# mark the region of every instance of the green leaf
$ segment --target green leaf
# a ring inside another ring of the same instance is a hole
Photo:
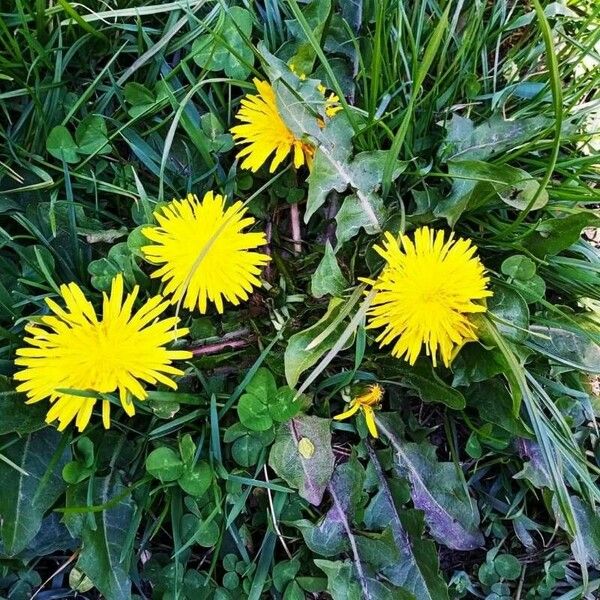
[[[336,235],[339,246],[356,235],[362,227],[369,235],[380,232],[385,217],[382,198],[376,193],[379,189],[389,151],[376,150],[357,154],[352,160],[352,147],[351,140],[353,132],[346,116],[340,113],[327,124],[320,134],[320,143],[317,149],[310,174],[307,180],[309,185],[305,222],[325,203],[328,193],[335,190],[340,193],[350,190],[351,194],[345,198],[336,217],[337,226]],[[398,177],[406,167],[405,163],[397,163],[392,175],[392,180]]]
[[[124,92],[124,96],[127,102],[134,106],[139,106],[147,104],[153,104],[155,101],[155,95],[147,88],[142,84],[135,82],[130,82],[125,85]]]
[[[305,595],[299,585],[295,581],[291,581],[287,586],[283,596],[283,600],[305,600]]]
[[[532,334],[526,341],[527,346],[557,362],[575,369],[595,374],[600,373],[600,346],[592,341],[584,332],[575,330],[572,326],[559,323],[545,325],[531,325],[529,329]]]
[[[499,576],[503,579],[514,581],[514,580],[518,579],[521,573],[521,565],[519,561],[515,556],[508,554],[500,554],[493,560],[494,568]]]
[[[157,103],[157,99],[154,93],[147,88],[143,84],[136,82],[128,82],[124,88],[124,96],[126,100],[131,106],[128,110],[129,115],[134,118],[144,113]]]
[[[447,128],[447,134],[441,154],[443,160],[484,160],[526,142],[530,141],[534,135],[544,130],[552,122],[546,117],[539,116],[523,119],[504,120],[500,115],[494,115],[484,122],[477,126],[469,119],[454,114]]]
[[[247,428],[253,431],[265,431],[271,428],[273,424],[273,420],[269,408],[269,402],[277,396],[277,389],[275,379],[268,369],[264,368],[259,368],[254,376],[247,386],[246,393],[240,397],[237,408],[238,416],[242,424]]]
[[[331,8],[331,0],[311,0],[311,2],[303,6],[302,14],[317,39],[321,38],[323,29],[327,23]],[[292,20],[285,20],[285,22],[288,33],[293,39],[303,42],[308,41],[300,23],[296,19]],[[298,72],[303,74],[303,71]],[[295,61],[293,64],[296,65]]]
[[[527,304],[517,291],[505,285],[498,284],[493,287],[493,296],[488,299],[488,311],[497,318],[496,325],[499,331],[508,339],[519,342],[525,340],[528,336],[527,332],[529,325],[529,310]]]
[[[134,512],[134,505],[129,495],[124,493],[126,489],[114,472],[107,477],[95,479],[91,488],[93,505],[104,505],[113,502],[115,498],[121,498],[115,506],[96,513],[87,513],[85,517],[77,514],[66,516],[67,525],[73,535],[81,536],[82,543],[76,567],[90,579],[103,596],[112,600],[129,600],[131,596],[131,582],[129,576],[130,555],[122,559],[122,551],[131,525]],[[81,484],[75,488],[70,489],[67,495],[67,507],[76,507],[87,506],[88,484]]]
[[[462,393],[444,382],[436,373],[429,359],[423,359],[416,362],[415,366],[411,366],[404,362],[397,360],[392,361],[388,360],[384,361],[386,366],[394,373],[399,373],[401,376],[400,383],[415,390],[423,402],[438,402],[444,404],[450,408],[457,410],[462,410],[465,406],[465,399]]]
[[[336,250],[340,248],[345,242],[359,234],[361,227],[368,235],[373,235],[381,231],[380,225],[386,218],[383,200],[376,194],[372,192],[368,192],[360,194],[351,194],[345,197],[340,208],[337,213],[335,218],[337,226],[336,229],[336,237],[337,239]],[[365,206],[369,206],[369,210],[365,210]]]
[[[280,422],[286,421],[294,417],[303,410],[310,406],[310,398],[303,394],[296,398],[297,394],[294,390],[287,386],[283,386],[277,390],[276,395],[269,399],[269,413],[273,421]]]
[[[361,535],[357,535],[355,539],[358,553],[362,561],[366,562],[378,571],[386,568],[398,563],[400,556],[400,552],[395,542],[392,530],[388,527],[383,532],[379,533],[368,532]]]
[[[329,334],[315,346],[310,349],[306,348],[335,321],[342,314],[345,304],[341,299],[334,298],[330,302],[326,313],[317,323],[306,329],[291,336],[284,354],[284,362],[286,379],[290,387],[295,387],[299,380],[301,374],[317,363],[320,357],[332,347],[336,340],[344,331],[346,326],[342,318]]]
[[[214,152],[226,152],[232,149],[234,145],[232,134],[224,133],[223,127],[217,116],[212,113],[207,113],[201,116],[201,123],[202,129],[210,143],[211,147]]]
[[[533,234],[528,237],[525,243],[525,247],[533,254],[541,258],[554,255],[569,247],[580,239],[582,229],[589,227],[600,227],[600,218],[592,212],[578,212],[561,218],[554,218],[545,220],[537,225]]]
[[[478,161],[454,160],[448,164],[448,173],[454,180],[451,194],[449,198],[443,202],[439,203],[434,212],[436,216],[446,218],[450,225],[454,225],[463,212],[480,208],[494,202],[499,198],[508,205],[519,210],[524,210],[528,205],[530,200],[536,195],[540,184],[529,174],[521,169],[515,168],[505,164],[496,165]],[[548,195],[545,190],[538,196],[533,208],[535,210],[541,208],[547,203]]]
[[[209,464],[204,461],[200,461],[195,466],[186,468],[183,474],[178,480],[179,486],[188,494],[197,498],[201,497],[209,488],[212,482],[212,470]]]
[[[75,137],[78,147],[78,152],[89,155],[97,153],[102,154],[110,152],[111,148],[108,142],[106,123],[103,118],[99,115],[90,114],[84,118],[78,126],[75,133]]]
[[[53,156],[68,163],[74,163],[79,162],[78,147],[71,134],[65,126],[55,126],[50,132],[46,141],[46,150]]]
[[[218,541],[220,534],[219,524],[213,519],[200,519],[197,515],[189,514],[184,514],[182,520],[182,528],[184,536],[188,541],[193,539],[195,543],[207,548],[215,546]]]
[[[244,8],[232,6],[224,14],[220,25],[215,32],[197,37],[192,46],[192,54],[195,62],[201,67],[210,71],[224,71],[227,76],[235,79],[244,80],[249,76],[254,60],[254,54],[251,46],[244,40],[252,35],[252,14]]]
[[[529,258],[523,255],[514,255],[504,260],[501,266],[501,270],[503,274],[513,279],[517,279],[523,281],[528,281],[536,274],[536,263]]]
[[[62,469],[69,459],[69,453],[61,447],[62,436],[54,429],[48,427],[19,439],[2,450],[2,454],[22,470],[18,470],[0,459],[0,481],[5,483],[3,491],[0,495],[0,531],[4,554],[12,557],[25,549],[38,532],[45,514],[67,487],[61,476]]]
[[[91,283],[98,291],[109,291],[111,286],[111,282],[117,274],[122,273],[126,283],[132,286],[136,284],[136,278],[134,272],[135,265],[133,255],[126,241],[113,245],[110,249],[107,256],[90,262],[88,265],[88,271],[91,275]]]
[[[515,436],[524,437],[530,437],[531,433],[521,420],[518,414],[516,416],[513,407],[513,397],[502,379],[496,378],[469,386],[465,392],[469,405],[477,410],[481,419],[486,422],[494,424]]]
[[[255,431],[265,431],[271,428],[273,424],[273,420],[269,412],[268,399],[259,397],[252,394],[243,394],[240,398],[238,403],[237,410],[238,416],[242,424],[249,429]]]
[[[161,447],[152,451],[146,458],[146,470],[152,475],[163,483],[177,480],[182,477],[184,470],[184,465],[180,458],[172,449],[165,447]]]
[[[15,391],[7,377],[0,375],[0,414],[3,416],[0,420],[0,435],[11,433],[27,434],[46,427],[45,418],[47,411],[47,405],[43,402],[39,402],[32,404],[26,404],[27,397],[23,394]]]
[[[344,290],[349,284],[343,275],[337,261],[332,246],[328,240],[325,246],[325,251],[322,259],[311,278],[311,293],[313,297],[320,298],[326,295],[340,296]]]
[[[261,432],[250,431],[239,422],[229,427],[225,433],[224,440],[227,444],[233,442],[231,448],[232,456],[236,463],[244,467],[248,467],[257,463],[263,448],[267,447],[273,442],[275,435],[272,429]]]
[[[62,471],[63,479],[70,484],[76,484],[88,478],[94,471],[94,447],[92,442],[87,436],[82,436],[77,441],[76,446],[76,460],[70,462],[65,465]]]
[[[328,123],[323,133],[327,137],[330,148],[322,152],[317,151],[310,174],[307,179],[309,185],[306,209],[304,218],[307,223],[312,216],[325,202],[329,193],[333,190],[344,192],[348,187],[348,178],[340,174],[341,165],[349,161],[353,151],[352,141],[353,131],[347,118],[342,115],[339,115]]]
[[[482,447],[476,432],[472,432],[469,437],[465,445],[465,451],[471,458],[480,459],[483,453]]]
[[[192,467],[194,464],[197,448],[190,434],[185,434],[180,438],[179,443],[179,450],[181,458],[186,469]]]
[[[19,559],[26,561],[37,559],[41,556],[47,556],[55,553],[58,551],[71,551],[76,549],[79,545],[79,540],[72,537],[65,525],[61,522],[61,518],[57,512],[50,512],[43,520],[38,533],[29,543],[26,549],[19,553]],[[0,555],[3,555],[2,546],[0,542]]]
[[[399,475],[408,478],[411,484],[411,495],[415,507],[423,511],[431,534],[438,542],[456,550],[473,550],[483,544],[483,537],[479,529],[479,514],[476,505],[466,493],[462,481],[457,472],[457,466],[450,462],[438,462],[435,453],[435,447],[427,443],[418,444],[408,443],[400,439],[380,416],[378,420],[378,428],[390,441],[395,452],[395,464]]]
[[[424,521],[422,511],[408,510],[400,515],[396,507],[406,502],[409,498],[408,492],[404,498],[404,489],[399,496],[396,489],[400,480],[396,478],[386,478],[383,468],[376,453],[370,447],[369,452],[371,460],[369,465],[376,474],[378,492],[365,512],[365,523],[370,529],[374,525],[367,522],[368,513],[374,514],[373,505],[376,503],[378,516],[376,520],[377,528],[390,528],[400,556],[395,562],[383,570],[383,575],[394,584],[410,592],[416,600],[448,600],[448,590],[440,573],[437,550],[433,542],[423,538]]]
[[[314,564],[327,575],[327,589],[333,600],[363,600],[364,597],[360,585],[357,583],[355,574],[353,572],[353,566],[351,560],[339,561],[332,561],[320,559],[315,559]]]
[[[331,446],[330,420],[312,416],[300,416],[281,425],[278,431],[276,439],[271,449],[269,459],[269,466],[292,487],[298,488],[300,496],[312,504],[319,505],[334,469],[334,457]],[[307,452],[302,448],[312,446],[312,452]]]
[[[571,496],[571,501],[578,532],[576,537],[573,541],[571,547],[574,555],[581,564],[593,565],[597,569],[600,565],[600,517],[595,509],[591,507],[581,499],[575,496]],[[564,525],[563,520],[559,513],[556,518],[563,527]]]
[[[261,452],[264,446],[259,439],[249,434],[247,434],[234,441],[231,448],[232,457],[236,463],[243,467],[248,467],[257,463]]]
[[[287,585],[296,578],[297,574],[301,566],[299,559],[293,559],[286,561],[280,561],[274,566],[272,575],[273,579],[273,583],[277,591],[282,592]]]
[[[517,280],[512,281],[512,285],[529,305],[538,302],[544,298],[546,290],[546,285],[544,279],[538,275],[536,273],[532,278],[524,282]]]
[[[322,520],[316,525],[303,520],[294,523],[300,529],[305,542],[312,551],[322,556],[334,556],[351,548],[347,530],[351,526],[354,516],[363,505],[363,495],[362,490],[365,477],[364,469],[354,454],[348,462],[340,465],[336,468],[328,489],[333,501],[332,505]]]
[[[508,371],[508,367],[504,358],[500,352],[494,348],[487,348],[479,343],[469,343],[464,346],[453,361],[451,367],[454,377],[452,384],[453,387],[464,386],[474,383],[488,380],[501,373]]]
[[[268,369],[261,367],[257,371],[246,387],[246,392],[260,398],[264,399],[266,404],[268,399],[274,397],[278,391],[274,377]]]

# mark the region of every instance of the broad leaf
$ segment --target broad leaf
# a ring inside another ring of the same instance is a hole
[[[210,71],[224,71],[228,77],[243,80],[247,78],[254,63],[254,54],[251,46],[245,40],[251,36],[252,30],[252,14],[246,9],[241,7],[233,6],[226,10],[220,26],[213,32],[198,36],[192,46],[192,53],[194,61],[201,67]]]
[[[61,521],[61,516],[56,512],[51,512],[43,520],[39,531],[35,537],[30,541],[26,549],[19,553],[19,558],[25,560],[32,560],[61,551],[75,550],[79,545],[79,541],[71,536],[68,530]],[[2,554],[1,544],[0,546],[0,554]]]
[[[514,400],[504,382],[500,377],[470,385],[465,392],[469,405],[477,410],[482,420],[498,426],[514,435],[525,437],[529,437],[531,433],[521,420],[519,416],[514,414],[513,405]]]
[[[483,545],[484,539],[478,528],[480,519],[476,504],[465,492],[462,481],[459,477],[454,464],[450,462],[439,462],[435,455],[435,447],[426,443],[418,444],[403,442],[380,417],[378,423],[380,431],[389,439],[395,452],[395,463],[399,475],[404,476],[410,481],[412,487],[411,494],[415,507],[423,511],[432,536],[439,542],[455,550],[472,550]]]
[[[578,370],[596,374],[600,373],[600,345],[592,341],[584,332],[566,328],[558,322],[556,325],[531,325],[529,330],[532,334],[527,340],[526,345],[555,361]]]
[[[452,384],[453,388],[492,379],[494,376],[507,371],[508,367],[502,354],[496,348],[487,348],[478,343],[469,343],[464,346],[453,361],[451,367],[454,377]]]
[[[353,564],[350,560],[340,561],[332,561],[321,559],[315,559],[314,564],[327,575],[327,590],[334,600],[363,600],[364,598],[360,586],[356,580]]]
[[[520,294],[511,287],[504,285],[498,284],[493,287],[493,296],[488,299],[488,311],[497,319],[496,326],[503,336],[513,341],[524,341],[528,336],[527,332],[529,324],[529,310],[527,304]]]
[[[47,427],[7,446],[1,453],[23,471],[18,471],[4,461],[0,461],[0,481],[5,483],[0,499],[0,530],[4,552],[7,556],[13,556],[26,548],[39,531],[45,514],[65,490],[66,485],[61,476],[62,469],[69,459],[69,452],[61,446],[62,436],[54,429]]]
[[[131,526],[134,508],[130,495],[125,493],[126,489],[120,481],[117,474],[114,472],[106,477],[93,480],[92,499],[93,505],[105,505],[110,503],[110,508],[95,513],[71,513],[66,518],[67,526],[73,535],[81,536],[82,545],[76,568],[86,574],[102,595],[113,600],[129,600],[131,596],[131,581],[129,577],[129,569],[130,555],[121,560],[124,544]],[[88,488],[87,483],[70,489],[67,495],[67,508],[84,507],[88,504],[87,496]]]
[[[534,117],[525,119],[505,120],[499,115],[495,115],[486,121],[476,126],[471,120],[454,114],[447,128],[447,133],[441,155],[444,160],[484,160],[492,156],[531,140],[534,135],[544,130],[551,122],[545,117]]]
[[[378,150],[360,153],[351,159],[351,139],[353,131],[345,115],[339,114],[324,128],[319,137],[319,142],[311,172],[308,178],[309,187],[305,222],[323,205],[329,193],[334,190],[340,193],[350,191],[350,195],[344,199],[342,206],[336,216],[338,246],[355,236],[362,227],[369,234],[379,233],[385,217],[382,198],[377,194],[389,152]],[[407,166],[403,163],[398,163],[391,179],[397,178]]]
[[[342,273],[337,261],[331,244],[327,241],[323,257],[317,268],[311,278],[311,293],[313,297],[320,298],[326,295],[340,296],[344,289],[348,286],[348,282]]]
[[[378,527],[388,527],[391,531],[399,553],[398,559],[391,565],[384,569],[383,573],[392,583],[405,589],[413,594],[415,600],[448,600],[448,591],[443,579],[440,574],[437,550],[433,542],[422,538],[423,522],[422,514],[417,511],[406,511],[404,519],[411,525],[410,533],[405,527],[396,507],[390,484],[386,477],[375,453],[371,451],[371,462],[377,475],[379,492],[374,499],[378,504]]]
[[[46,143],[46,150],[53,156],[68,163],[75,163],[79,161],[78,146],[67,128],[61,125],[54,127],[49,134]]]
[[[447,218],[450,225],[454,225],[464,211],[477,209],[494,202],[499,198],[508,205],[519,210],[524,210],[538,193],[539,183],[529,174],[521,169],[515,168],[504,164],[496,165],[478,161],[454,160],[448,165],[448,173],[454,180],[450,197],[437,205],[434,215]],[[532,208],[537,209],[541,208],[548,202],[548,194],[544,189],[538,196]]]
[[[549,471],[546,462],[539,444],[533,440],[523,439],[519,439],[516,443],[517,450],[519,454],[524,460],[523,469],[512,477],[516,479],[528,479],[535,487],[542,488],[554,489],[551,473]]]
[[[385,363],[394,373],[400,373],[400,383],[415,390],[423,402],[435,402],[444,404],[450,408],[457,410],[462,410],[465,406],[465,399],[462,393],[445,383],[436,373],[431,364],[430,360],[423,360],[419,361],[412,367],[406,363],[396,360]]]
[[[77,128],[75,134],[75,139],[78,145],[78,152],[85,154],[93,154],[97,153],[104,154],[110,151],[110,146],[108,142],[106,123],[103,118],[99,115],[90,114],[83,119]]]
[[[334,297],[329,304],[326,314],[314,325],[290,337],[284,356],[284,362],[286,379],[290,387],[295,387],[301,374],[318,362],[319,358],[329,350],[345,329],[346,325],[343,318],[339,322],[323,340],[315,346],[309,349],[309,345],[342,315],[345,304],[343,300]]]
[[[600,218],[592,212],[579,212],[560,218],[555,218],[544,220],[535,227],[535,232],[529,235],[525,243],[526,248],[535,255],[542,258],[546,256],[552,256],[569,247],[573,244],[580,238],[581,232],[584,228],[592,226],[596,227],[600,226]]]
[[[328,489],[333,501],[332,505],[320,523],[316,525],[306,521],[297,522],[296,525],[301,528],[302,534],[307,545],[312,551],[322,556],[331,557],[349,549],[350,545],[347,533],[356,512],[361,503],[365,473],[363,468],[354,456],[349,462],[337,466]]]
[[[179,455],[172,449],[162,446],[152,451],[146,458],[146,470],[154,477],[158,479],[163,483],[177,480],[183,475],[184,469],[184,465]]]
[[[281,425],[269,456],[269,466],[291,486],[297,488],[300,495],[312,504],[316,505],[320,504],[325,490],[333,472],[334,464],[334,457],[331,446],[330,420],[312,416],[299,416]]]
[[[43,402],[39,402],[32,404],[26,404],[27,399],[25,395],[14,390],[6,377],[0,375],[0,414],[3,416],[0,420],[0,435],[13,432],[21,434],[26,434],[46,427],[45,416],[47,412],[47,405]]]

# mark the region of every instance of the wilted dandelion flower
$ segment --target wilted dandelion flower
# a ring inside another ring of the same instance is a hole
[[[312,145],[296,137],[283,120],[277,108],[275,93],[271,85],[266,82],[254,79],[258,94],[248,94],[241,102],[242,106],[235,117],[242,123],[231,128],[231,132],[236,144],[246,146],[237,154],[238,158],[244,158],[240,167],[256,172],[269,158],[274,153],[269,169],[272,173],[288,155],[292,154],[294,167],[299,168],[305,164],[310,167],[314,155],[315,149]]]
[[[182,302],[185,308],[192,310],[197,306],[201,313],[206,313],[209,300],[213,303],[219,313],[223,313],[225,300],[235,305],[247,300],[253,288],[260,286],[259,275],[263,266],[271,259],[268,255],[253,250],[266,244],[266,235],[262,232],[243,232],[255,222],[254,218],[245,216],[246,209],[240,201],[225,209],[225,198],[212,192],[206,193],[202,201],[192,194],[181,200],[175,200],[154,213],[159,226],[143,228],[142,233],[154,243],[141,248],[148,262],[161,266],[152,273],[152,277],[160,277],[166,284],[163,294],[172,297],[172,304]]]
[[[348,410],[340,414],[333,417],[336,420],[343,420],[352,416],[359,410],[363,413],[369,432],[374,438],[378,438],[378,433],[375,421],[374,410],[378,408],[384,393],[383,388],[378,384],[373,384],[366,389],[362,394],[351,400]]]
[[[325,99],[325,112],[328,117],[332,117],[343,109],[339,102],[340,100],[338,95],[333,92],[327,93],[327,88],[320,82],[317,87],[318,91],[322,94]],[[303,73],[298,71],[293,63],[288,65],[292,72],[302,81],[306,80],[306,75]],[[321,121],[319,123],[322,128],[325,124]]]
[[[424,347],[436,367],[438,352],[445,366],[449,366],[454,354],[465,342],[477,340],[476,328],[470,318],[471,313],[482,313],[486,311],[484,303],[478,302],[493,294],[486,288],[490,278],[485,276],[485,269],[475,254],[477,249],[469,240],[461,239],[455,240],[452,233],[446,242],[444,232],[422,227],[414,232],[414,242],[404,234],[399,244],[391,233],[386,232],[383,247],[375,246],[375,250],[385,259],[386,265],[381,274],[375,281],[367,280],[376,292],[369,312],[370,318],[368,328],[384,328],[377,340],[382,346],[393,343],[392,355],[404,358],[413,365]]]
[[[45,420],[49,423],[58,419],[58,429],[63,431],[73,419],[80,432],[88,423],[97,400],[102,400],[102,413],[104,428],[110,427],[110,401],[100,395],[118,392],[120,401],[126,413],[131,416],[136,412],[131,397],[144,400],[148,395],[142,383],[161,383],[173,389],[178,388],[171,376],[182,375],[182,371],[172,366],[172,361],[191,358],[191,351],[169,350],[164,345],[187,333],[187,329],[174,329],[179,320],[175,317],[157,320],[169,304],[160,296],[151,297],[136,313],[132,309],[139,290],[138,286],[123,299],[123,278],[120,273],[112,281],[110,296],[103,294],[102,318],[99,319],[94,308],[77,284],[62,285],[60,289],[65,308],[50,299],[45,299],[53,314],[41,317],[40,323],[31,323],[26,326],[28,346],[18,349],[15,364],[24,368],[15,374],[15,379],[22,382],[16,389],[28,395],[28,404],[48,399],[52,404]]]
[[[342,110],[342,106],[340,104],[340,100],[338,95],[331,91],[327,96],[327,91],[324,85],[320,84],[318,87],[319,91],[324,95],[325,99],[325,112],[328,117],[332,117]]]

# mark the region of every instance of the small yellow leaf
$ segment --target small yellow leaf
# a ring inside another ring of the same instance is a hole
[[[298,445],[298,450],[302,457],[306,459],[310,458],[314,455],[315,451],[315,447],[309,438],[304,437],[299,440]]]

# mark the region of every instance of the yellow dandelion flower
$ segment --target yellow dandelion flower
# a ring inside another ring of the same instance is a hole
[[[261,285],[258,276],[263,266],[270,260],[269,256],[252,250],[266,244],[266,235],[262,232],[242,232],[255,222],[254,218],[245,216],[246,209],[240,201],[225,209],[225,197],[211,192],[206,193],[201,203],[195,195],[189,194],[186,199],[175,200],[154,214],[159,226],[143,228],[142,232],[153,244],[142,247],[142,251],[150,264],[163,265],[152,273],[152,277],[160,277],[166,284],[164,295],[171,296],[173,305],[182,301],[185,308],[193,310],[197,305],[201,313],[206,313],[208,301],[214,303],[218,312],[222,313],[224,309],[223,298],[234,305],[247,300],[252,289]]]
[[[296,137],[283,120],[278,110],[274,91],[270,83],[254,79],[258,94],[249,94],[241,102],[242,106],[235,117],[242,123],[231,128],[231,132],[237,145],[246,145],[238,154],[238,158],[244,158],[240,167],[256,172],[269,158],[274,153],[269,170],[272,174],[288,155],[292,154],[294,167],[299,168],[305,164],[310,168],[315,150],[314,146]]]
[[[438,352],[445,366],[449,366],[454,354],[465,342],[477,340],[476,328],[468,315],[487,311],[484,303],[478,302],[493,294],[486,288],[490,278],[485,276],[485,269],[475,254],[478,249],[467,239],[455,239],[452,233],[446,241],[444,232],[422,227],[414,232],[414,242],[404,234],[399,244],[391,233],[386,232],[383,247],[375,246],[375,250],[385,259],[386,265],[381,274],[375,281],[367,280],[376,292],[370,310],[369,328],[384,328],[376,340],[383,346],[393,342],[392,356],[405,358],[410,364],[414,364],[423,346],[436,367]]]
[[[40,323],[29,323],[26,327],[28,346],[18,349],[15,364],[24,367],[14,375],[15,379],[22,382],[16,389],[28,396],[28,404],[48,399],[52,404],[46,419],[48,423],[58,420],[61,432],[74,419],[79,432],[83,430],[88,423],[97,400],[102,399],[102,415],[104,427],[110,428],[110,401],[100,395],[118,391],[121,404],[130,417],[136,412],[131,397],[144,400],[148,395],[141,382],[152,384],[162,383],[174,389],[178,388],[171,376],[182,375],[182,371],[172,366],[172,361],[191,358],[191,352],[166,349],[166,344],[187,333],[187,329],[174,329],[179,320],[175,317],[157,320],[169,304],[160,296],[151,297],[137,312],[133,312],[133,305],[139,291],[138,285],[123,301],[123,278],[120,273],[112,281],[110,296],[103,294],[102,319],[98,318],[96,311],[77,284],[62,285],[60,289],[65,308],[50,299],[45,300],[53,314],[41,317]],[[80,396],[69,391],[83,392]]]
[[[378,438],[378,433],[375,421],[374,410],[379,408],[380,403],[383,397],[384,391],[382,387],[378,384],[373,384],[367,388],[365,392],[355,398],[350,402],[348,410],[340,414],[333,417],[336,420],[343,420],[352,416],[359,410],[363,413],[369,432],[374,438]]]
[[[325,99],[325,112],[328,117],[332,117],[340,111],[342,107],[339,103],[340,101],[339,96],[333,92],[327,95],[327,88],[321,82],[317,87],[318,91],[322,94]],[[298,72],[294,64],[290,62],[289,66],[290,70],[302,81],[306,80],[306,76],[303,72]],[[325,123],[319,120],[320,127],[324,127]]]
[[[318,87],[319,92],[324,96],[325,100],[325,112],[328,117],[332,117],[340,111],[342,110],[342,106],[339,104],[340,100],[338,95],[331,91],[327,96],[327,88],[323,84],[319,84]],[[324,123],[320,126],[323,127]]]

